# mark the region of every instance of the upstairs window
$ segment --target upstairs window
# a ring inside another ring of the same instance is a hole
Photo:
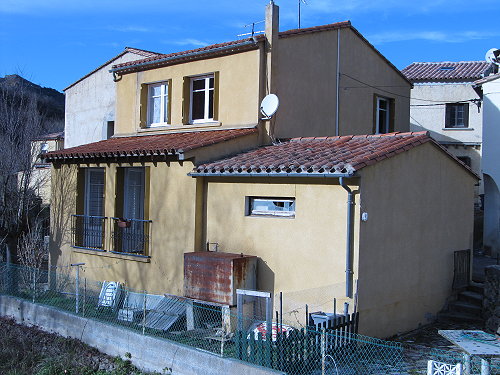
[[[253,197],[247,197],[247,215],[252,216],[266,216],[287,217],[291,218],[295,217],[295,198],[275,198]]]
[[[468,128],[468,112],[469,107],[468,103],[447,103],[446,106],[445,124],[445,128]]]
[[[390,133],[394,131],[394,100],[392,99],[376,96],[375,99],[375,116],[374,133],[379,134]]]
[[[190,78],[190,123],[201,123],[215,120],[214,119],[214,98],[215,80],[213,74],[203,76]]]
[[[147,125],[150,127],[166,125],[170,123],[170,81],[149,84],[147,90],[148,90],[147,111]]]

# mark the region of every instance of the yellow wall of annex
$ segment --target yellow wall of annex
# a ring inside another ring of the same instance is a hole
[[[135,290],[146,290],[151,293],[169,293],[183,295],[183,253],[195,250],[195,230],[196,180],[186,175],[194,168],[192,162],[166,162],[133,164],[123,163],[119,167],[144,166],[149,168],[150,177],[149,196],[149,212],[148,219],[152,220],[151,233],[150,259],[98,251],[75,249],[71,247],[71,215],[76,213],[76,183],[77,165],[64,165],[54,170],[53,194],[58,200],[53,202],[52,215],[54,221],[51,248],[51,264],[60,266],[81,262],[85,262],[85,277],[91,280],[100,281],[107,280],[118,281]],[[114,201],[117,166],[101,164],[106,173],[105,212],[107,218],[105,250],[111,250],[109,217],[115,217]]]
[[[253,50],[215,58],[205,59],[122,75],[117,83],[117,109],[115,131],[116,135],[133,134],[137,132],[153,132],[176,131],[210,127],[217,128],[230,128],[257,125],[259,118],[259,84],[260,50]],[[219,116],[218,123],[183,125],[182,120],[183,88],[183,77],[202,75],[219,71]],[[140,92],[141,84],[160,82],[172,79],[171,116],[171,125],[140,129]]]
[[[332,179],[331,183],[321,182],[312,178],[280,179],[276,178],[254,179],[218,178],[220,179],[208,179],[207,198],[207,241],[219,244],[219,251],[259,256],[257,273],[258,289],[275,293],[275,305],[278,301],[276,295],[283,291],[283,303],[284,319],[296,322],[297,317],[302,323],[305,315],[305,303],[309,304],[310,311],[331,311],[333,307],[333,298],[338,298],[339,312],[345,293],[345,273],[347,192],[337,184],[338,179]],[[245,211],[245,197],[292,197],[296,199],[296,218],[246,216]],[[354,279],[357,279],[357,237],[358,225],[355,223]],[[358,217],[358,207],[356,207],[356,217]]]
[[[420,324],[429,323],[444,306],[446,299],[450,296],[453,276],[453,251],[471,249],[473,228],[473,203],[475,178],[449,156],[429,142],[423,145],[385,160],[362,170],[361,203],[362,211],[368,213],[368,221],[360,223],[359,294],[360,328],[363,334],[379,337],[384,337],[416,328]]]

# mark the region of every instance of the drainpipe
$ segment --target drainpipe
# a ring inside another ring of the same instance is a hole
[[[353,297],[353,240],[354,208],[355,206],[354,195],[351,189],[346,185],[344,181],[344,177],[340,177],[339,180],[340,185],[346,190],[348,194],[347,207],[347,227],[346,250],[346,297],[351,298]]]

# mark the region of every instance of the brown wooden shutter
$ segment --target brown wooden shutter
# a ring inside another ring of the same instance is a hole
[[[189,124],[190,118],[189,120],[190,104],[190,84],[191,80],[190,77],[184,77],[183,80],[183,89],[182,110],[182,123],[185,124]]]
[[[84,215],[85,197],[85,169],[83,168],[79,168],[77,172],[77,189],[76,210],[76,214],[80,215]]]
[[[147,127],[147,123],[148,99],[148,92],[149,86],[146,84],[141,84],[140,93],[140,127],[143,128]]]
[[[218,122],[219,118],[219,97],[220,85],[219,87],[220,81],[220,74],[217,70],[217,72],[214,72],[214,88],[213,107],[214,105],[213,112],[213,120]]]
[[[167,117],[167,123],[170,124],[171,124],[171,110],[172,104],[171,106],[172,100],[172,79],[169,79],[168,82],[168,93],[167,112],[168,110]]]
[[[116,172],[115,193],[115,217],[123,217],[124,207],[124,168],[120,167],[116,168]]]

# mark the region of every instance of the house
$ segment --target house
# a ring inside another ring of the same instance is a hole
[[[410,114],[410,126],[412,131],[428,130],[432,137],[460,160],[472,168],[476,174],[481,175],[481,168],[483,133],[483,124],[481,108],[481,98],[472,86],[473,82],[489,74],[493,69],[493,65],[485,61],[469,61],[453,62],[446,61],[442,62],[414,62],[401,71],[414,84],[411,91]],[[481,206],[480,198],[485,193],[482,179],[475,191],[475,203],[477,208]]]
[[[484,248],[491,256],[495,257],[500,254],[500,195],[499,191],[500,177],[500,170],[498,166],[499,155],[500,133],[498,130],[498,126],[500,119],[500,74],[494,74],[475,81],[473,85],[482,99],[483,145],[482,168],[484,183],[484,219],[483,240]]]
[[[51,165],[43,160],[43,155],[48,152],[60,150],[64,148],[64,132],[56,132],[38,137],[31,142],[31,147],[33,158],[33,167],[30,178],[30,186],[41,199],[43,207],[50,205],[50,200],[51,190],[50,186],[51,178]]]
[[[113,64],[123,63],[159,55],[153,52],[127,47],[122,52],[79,79],[64,89],[65,95],[65,120],[66,148],[110,138],[114,133],[116,90],[113,78],[108,71]]]
[[[255,288],[284,294],[284,308],[288,316],[303,320],[306,303],[312,310],[332,310],[333,299],[360,307],[363,333],[386,336],[412,328],[441,309],[451,285],[453,251],[470,247],[472,236],[472,198],[476,176],[424,133],[408,133],[410,82],[352,27],[349,22],[278,32],[278,8],[272,1],[266,9],[266,35],[114,65],[112,69],[117,91],[115,134],[109,139],[48,153],[45,159],[53,164],[53,202],[58,208],[52,212],[51,265],[85,262],[88,279],[120,281],[130,288],[154,293],[184,295],[186,282],[184,258],[186,253],[201,252],[216,260],[221,254],[257,256]],[[279,110],[272,118],[262,117],[258,105],[269,92],[279,95]],[[212,278],[197,277],[202,289],[215,289],[223,275],[213,272]],[[448,190],[459,184],[453,195]]]

